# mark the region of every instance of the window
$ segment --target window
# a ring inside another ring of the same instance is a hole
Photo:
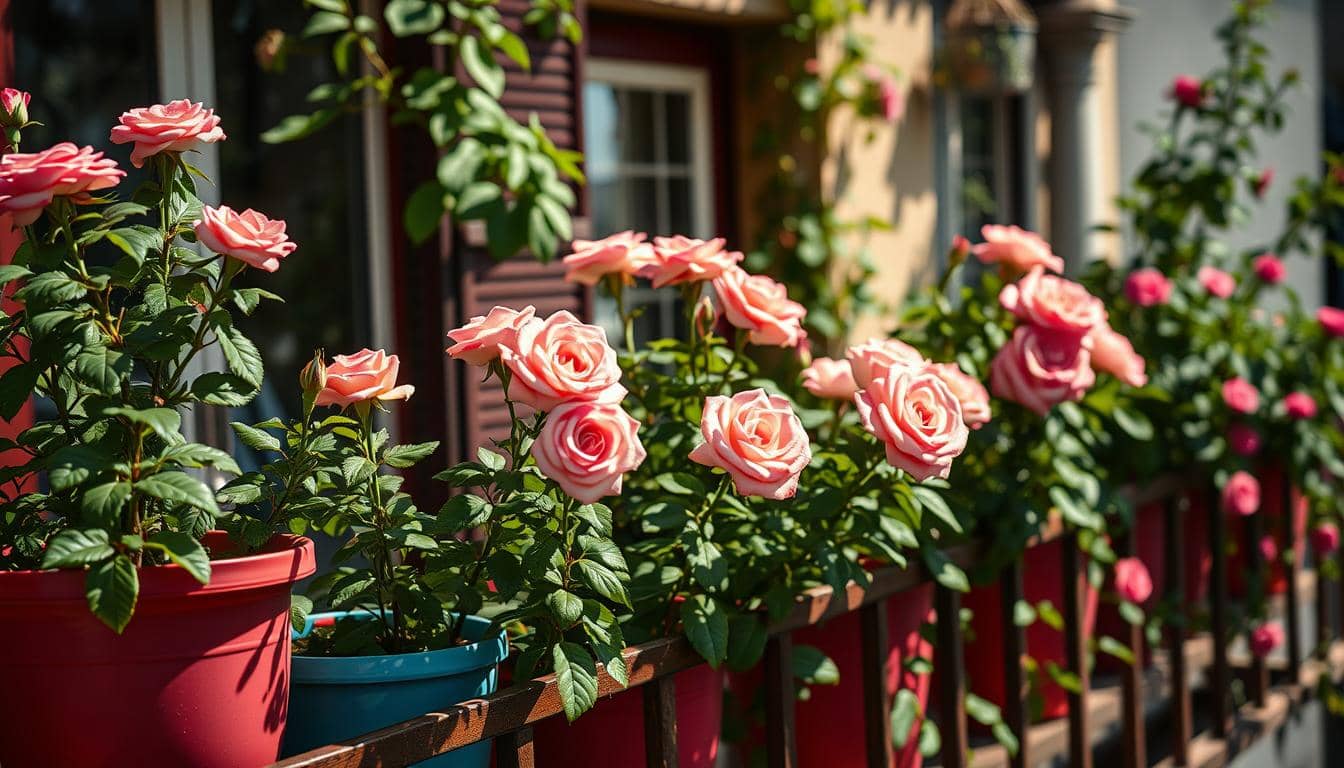
[[[593,233],[596,237],[631,229],[653,236],[679,234],[709,238],[714,233],[709,112],[709,73],[702,68],[609,59],[589,59],[584,91],[585,147]],[[680,301],[675,292],[651,290],[642,285],[629,294],[629,306],[645,308],[634,329],[638,341],[672,335],[679,327]],[[621,341],[623,333],[612,300],[600,295],[595,308],[595,320],[606,328],[613,342]]]

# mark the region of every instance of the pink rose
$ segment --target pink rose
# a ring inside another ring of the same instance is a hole
[[[1254,193],[1257,198],[1263,198],[1271,184],[1275,174],[1273,167],[1267,167],[1258,174],[1254,180],[1253,185],[1253,189]]]
[[[968,432],[958,399],[933,370],[911,370],[897,368],[875,379],[855,394],[855,401],[864,427],[884,444],[887,459],[890,464],[908,473],[917,482],[932,477],[946,478],[949,474],[953,460],[963,452],[968,438]]]
[[[335,405],[343,409],[358,403],[371,400],[387,401],[408,399],[414,393],[414,387],[410,385],[398,386],[396,382],[399,371],[399,358],[395,355],[388,355],[382,350],[373,351],[366,348],[353,355],[337,355],[332,363],[326,365],[326,376],[324,386],[318,393],[315,400],[317,406]]]
[[[1108,373],[1132,387],[1144,387],[1148,381],[1146,374],[1146,362],[1143,357],[1136,353],[1128,338],[1112,329],[1109,325],[1104,322],[1094,328],[1089,335],[1091,342],[1091,364],[1094,369]]]
[[[1299,391],[1291,393],[1284,397],[1283,402],[1287,415],[1292,419],[1299,420],[1313,419],[1317,414],[1318,410],[1315,400],[1308,393]]]
[[[1063,258],[1054,255],[1050,246],[1040,235],[1015,226],[985,225],[980,232],[986,242],[973,246],[972,251],[981,262],[988,264],[999,263],[1021,272],[1026,272],[1038,266],[1061,274],[1064,270]]]
[[[785,286],[763,275],[750,275],[739,267],[730,266],[712,280],[725,319],[735,327],[748,331],[748,339],[754,344],[766,346],[794,347],[806,336],[800,323],[807,311],[802,305],[788,299]]]
[[[79,148],[67,141],[37,153],[11,153],[0,157],[0,213],[12,213],[15,226],[25,226],[34,222],[55,197],[68,197],[75,203],[86,203],[90,193],[116,186],[125,175],[112,159],[104,159],[103,154],[89,147]]]
[[[1127,298],[1137,306],[1148,307],[1167,303],[1172,290],[1172,283],[1165,275],[1158,270],[1150,267],[1136,270],[1127,277],[1124,288]]]
[[[1183,106],[1190,108],[1198,108],[1202,105],[1204,97],[1203,84],[1198,78],[1186,75],[1182,75],[1175,77],[1168,93],[1169,98],[1173,99]]]
[[[1095,382],[1095,374],[1090,364],[1090,353],[1084,339],[1073,334],[1056,332],[1025,325],[1015,329],[1012,339],[999,350],[991,365],[991,389],[996,396],[1015,401],[1043,416],[1055,405],[1066,400],[1079,400]]]
[[[1126,557],[1116,561],[1114,568],[1114,579],[1116,590],[1122,599],[1128,602],[1140,605],[1146,602],[1153,593],[1153,583],[1149,571],[1142,561],[1134,557]]]
[[[1230,476],[1224,485],[1221,496],[1222,507],[1225,512],[1235,513],[1245,517],[1255,513],[1260,508],[1260,485],[1254,477],[1245,471],[1237,471]]]
[[[1316,316],[1318,321],[1327,334],[1337,338],[1344,337],[1344,309],[1326,306],[1319,308]],[[4,175],[0,174],[0,180]]]
[[[519,311],[496,305],[485,316],[473,316],[467,324],[448,333],[449,339],[455,343],[445,350],[449,356],[463,361],[471,365],[484,366],[499,357],[501,347],[514,345],[520,328],[534,317],[535,308],[530,305]]]
[[[1053,275],[1046,274],[1043,268],[1035,267],[1025,276],[1015,283],[1004,286],[999,295],[1000,304],[1020,320],[1048,329],[1083,335],[1106,321],[1106,311],[1102,302],[1078,283]]]
[[[1266,622],[1260,624],[1253,629],[1249,636],[1249,643],[1252,653],[1259,658],[1265,658],[1285,641],[1285,631],[1278,622]]]
[[[801,376],[804,388],[819,398],[847,401],[851,399],[858,388],[853,376],[851,365],[847,360],[835,360],[828,357],[821,357],[813,360],[811,364],[802,372]]]
[[[847,356],[852,368],[854,378],[860,389],[866,387],[873,379],[886,375],[892,368],[904,368],[923,369],[930,364],[916,348],[896,339],[879,339],[875,338],[847,349]]]
[[[142,167],[146,159],[161,152],[181,152],[199,149],[202,144],[217,142],[227,138],[219,126],[220,120],[213,111],[187,99],[181,99],[164,104],[130,110],[122,114],[110,133],[110,140],[117,144],[134,143],[130,162],[136,167]]]
[[[202,207],[201,218],[192,225],[200,243],[215,253],[234,258],[250,266],[269,272],[275,272],[283,259],[296,250],[297,244],[289,241],[284,220],[272,219],[250,208],[239,213],[226,206],[222,205],[218,208]]]
[[[879,102],[884,119],[889,122],[898,122],[905,112],[905,102],[904,97],[894,78],[887,74],[879,80],[878,85]]]
[[[7,87],[0,91],[0,110],[4,111],[0,118],[0,122],[7,127],[19,127],[29,122],[28,108],[30,103],[31,94],[17,89]]]
[[[1239,456],[1248,457],[1256,455],[1261,449],[1261,439],[1259,433],[1253,428],[1248,425],[1240,423],[1233,423],[1228,427],[1227,440],[1231,450]]]
[[[1240,377],[1235,377],[1224,382],[1221,389],[1223,401],[1229,409],[1242,414],[1252,414],[1259,408],[1259,392],[1251,383]]]
[[[724,238],[715,238],[707,241],[679,236],[669,237],[655,237],[652,262],[641,270],[641,276],[651,280],[654,288],[688,282],[711,280],[742,260],[745,256],[740,252],[724,250]]]
[[[1262,281],[1270,285],[1280,283],[1286,275],[1286,268],[1282,260],[1272,253],[1263,253],[1253,259],[1253,269],[1257,277]]]
[[[620,383],[621,372],[614,352],[608,344],[605,332],[601,327],[582,323],[568,311],[559,311],[543,321],[535,317],[521,324],[512,343],[499,346],[501,359],[511,373],[508,393],[512,399],[542,411],[547,411],[565,402],[576,401],[620,403],[627,391]]]
[[[647,455],[636,433],[640,423],[628,415],[619,405],[607,403],[576,402],[559,405],[548,413],[543,426],[532,448],[532,454],[542,474],[555,482],[567,495],[584,504],[596,503],[601,497],[621,494],[623,475],[639,467]]]
[[[1236,280],[1234,276],[1222,270],[1207,265],[1201,267],[1197,273],[1197,279],[1210,295],[1225,299],[1232,295],[1236,288]]]
[[[646,235],[627,230],[597,241],[575,240],[572,245],[573,252],[562,259],[566,270],[565,280],[591,286],[608,274],[617,274],[632,277],[655,263],[653,246],[645,241]]]
[[[980,380],[967,374],[955,363],[931,364],[928,369],[939,377],[948,387],[961,406],[963,420],[967,427],[975,429],[990,421],[992,416],[988,393]]]
[[[1331,554],[1338,549],[1340,541],[1340,531],[1336,524],[1329,522],[1324,522],[1313,528],[1310,535],[1313,549],[1317,554],[1322,556]]]
[[[1267,534],[1262,537],[1258,543],[1258,551],[1263,562],[1268,563],[1275,561],[1279,555],[1279,550],[1278,543],[1272,535]]]
[[[785,398],[767,394],[763,389],[754,389],[727,396],[706,397],[701,422],[702,442],[691,451],[688,458],[702,465],[721,468],[729,474],[739,495],[758,496],[778,500],[794,497],[799,475],[811,460],[810,442],[803,425]]]
[[[958,234],[953,237],[950,250],[949,258],[949,262],[953,265],[959,264],[965,261],[966,257],[972,253],[972,246],[969,240],[962,235]]]

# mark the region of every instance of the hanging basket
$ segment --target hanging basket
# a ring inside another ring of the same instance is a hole
[[[1037,24],[1035,17],[1019,0],[957,0],[947,14],[943,48],[940,53],[940,71],[947,86],[969,93],[989,95],[1021,93],[1030,89],[1034,79]]]

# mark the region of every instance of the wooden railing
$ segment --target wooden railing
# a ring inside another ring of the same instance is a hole
[[[1271,689],[1268,664],[1260,658],[1236,666],[1246,681],[1250,702],[1234,713],[1229,688],[1234,668],[1227,649],[1230,643],[1224,517],[1211,500],[1208,531],[1212,553],[1209,634],[1192,638],[1182,621],[1168,623],[1161,685],[1169,701],[1170,765],[1217,766],[1247,744],[1248,734],[1266,735],[1281,723],[1288,707],[1309,694],[1316,674],[1344,671],[1344,646],[1330,643],[1337,636],[1324,583],[1302,578],[1295,560],[1288,567],[1290,589],[1284,613],[1289,649],[1280,670],[1287,682]],[[1086,567],[1072,534],[1054,520],[1042,529],[1034,544],[1064,538],[1061,578],[1064,588],[1065,669],[1081,680],[1081,690],[1070,692],[1065,739],[1059,739],[1060,723],[1029,724],[1027,680],[1020,660],[1026,655],[1026,631],[1013,620],[1013,608],[1023,596],[1022,561],[1011,564],[1001,574],[1003,645],[1005,676],[1004,721],[1019,738],[1019,749],[1012,755],[998,745],[970,750],[964,694],[966,689],[958,592],[936,585],[936,667],[940,686],[936,718],[942,735],[941,767],[960,768],[1003,765],[1024,768],[1062,751],[1073,768],[1091,768],[1094,743],[1085,629]],[[867,766],[888,766],[892,752],[887,688],[887,599],[934,581],[924,567],[877,569],[867,589],[852,584],[840,594],[825,586],[806,591],[788,615],[771,625],[763,662],[766,709],[765,746],[770,767],[798,767],[795,737],[791,632],[848,612],[859,611],[862,629],[862,664]],[[492,738],[499,768],[536,766],[531,725],[563,713],[553,674],[282,761],[277,768],[345,768],[406,765]],[[683,637],[630,646],[624,653],[629,688],[643,689],[646,764],[651,768],[674,768],[677,764],[674,674],[704,662]],[[1165,478],[1129,495],[1135,506],[1164,502],[1166,591],[1173,605],[1184,605],[1184,486],[1178,478]],[[1138,661],[1121,675],[1119,701],[1124,768],[1146,768],[1145,695],[1155,687]],[[1296,588],[1301,581],[1314,588],[1320,646],[1331,651],[1305,666],[1298,651],[1301,634]],[[1196,735],[1190,681],[1195,670],[1206,670],[1209,731]],[[985,555],[984,544],[965,544],[948,550],[951,562],[968,569]],[[1258,523],[1247,528],[1248,567],[1264,582],[1265,564],[1260,559]],[[1143,632],[1133,626],[1124,641],[1136,661],[1143,658]],[[1294,546],[1290,498],[1284,490],[1285,552]],[[599,668],[598,694],[607,697],[623,688]],[[1122,554],[1133,550],[1132,535],[1116,545]],[[1338,602],[1344,620],[1343,591]]]

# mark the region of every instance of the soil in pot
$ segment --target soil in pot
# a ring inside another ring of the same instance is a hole
[[[295,755],[316,747],[363,734],[496,691],[499,680],[498,665],[508,656],[508,640],[502,633],[484,637],[490,622],[482,617],[467,616],[462,633],[471,643],[428,652],[352,657],[294,656],[289,725],[284,739],[284,755]],[[416,764],[438,768],[485,768],[489,765],[491,744],[487,740]],[[357,614],[332,612],[312,615],[299,638],[311,633],[314,627]]]
[[[7,629],[0,643],[0,673],[6,684],[5,704],[0,710],[0,763],[6,768],[180,766],[196,768],[253,767],[274,761],[287,718],[290,675],[289,597],[292,583],[315,572],[313,542],[302,537],[277,536],[257,555],[213,561],[211,583],[202,586],[175,564],[139,569],[141,591],[134,618],[119,636],[89,613],[82,571],[0,572],[0,619]],[[212,531],[203,541],[214,552],[227,550],[227,535]]]

